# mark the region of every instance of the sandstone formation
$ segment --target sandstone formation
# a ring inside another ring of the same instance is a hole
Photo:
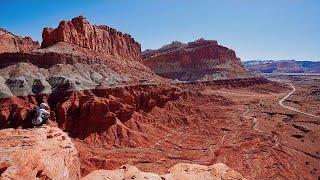
[[[0,54],[0,98],[6,98],[13,95],[18,96],[24,96],[42,94],[50,94],[50,92],[83,90],[94,89],[102,86],[107,88],[112,86],[123,85],[162,83],[167,81],[157,75],[151,70],[141,63],[140,46],[130,35],[124,34],[106,26],[91,26],[86,19],[80,16],[75,18],[70,21],[62,21],[57,29],[46,28],[43,33],[43,38],[42,48],[31,51],[6,52]]]
[[[104,89],[105,88],[88,91],[75,91],[55,93],[44,95],[6,98],[0,99],[0,128],[14,128],[21,127],[25,128],[30,127],[32,110],[39,102],[46,102],[50,105],[52,113],[51,118],[58,123],[59,127],[68,132],[74,137],[90,140],[90,134],[104,132],[104,136],[109,139],[107,143],[120,145],[124,145],[128,143],[128,138],[119,138],[112,130],[118,129],[118,125],[129,120],[134,112],[142,111],[147,112],[151,111],[155,107],[163,107],[169,101],[177,100],[182,93],[180,89],[175,87],[165,86],[138,85],[138,86],[112,88]]]
[[[180,163],[175,165],[169,169],[169,173],[161,175],[141,171],[137,168],[133,166],[127,165],[123,166],[121,169],[113,170],[97,170],[82,178],[82,180],[110,179],[119,180],[139,179],[144,179],[163,180],[161,179],[170,180],[196,180],[200,179],[205,180],[244,180],[245,178],[239,173],[231,169],[222,163],[219,163],[209,166],[194,164]]]
[[[234,51],[220,45],[215,41],[200,39],[186,44],[175,41],[168,45],[166,45],[157,50],[147,50],[142,53],[143,63],[147,66],[154,70],[157,74],[167,78],[185,81],[206,80],[210,80],[230,78],[250,77],[250,73],[243,67],[239,58],[237,58]]]
[[[80,165],[77,151],[67,134],[61,131],[60,129],[51,127],[40,127],[42,128],[30,129],[8,129],[0,130],[0,179],[6,180],[13,179],[55,179],[59,180],[76,179],[80,179]]]
[[[82,16],[74,18],[70,21],[62,21],[56,29],[49,28],[45,28],[42,33],[43,41],[41,47],[43,48],[51,46],[59,42],[64,42],[76,45],[77,46],[90,49],[94,51],[102,52],[105,54],[117,56],[121,57],[121,58],[139,61],[142,59],[140,55],[141,49],[140,44],[135,41],[130,35],[121,33],[114,29],[107,26],[98,26],[92,25]]]
[[[13,34],[9,32],[4,29],[0,28],[0,54],[6,52],[29,52],[33,50],[37,49],[40,47],[39,43],[34,41],[29,37],[20,37]]]

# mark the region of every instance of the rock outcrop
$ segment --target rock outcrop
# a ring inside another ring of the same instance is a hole
[[[126,179],[124,180],[131,179],[146,179],[163,180],[161,179],[170,180],[196,180],[200,179],[213,180],[243,180],[245,179],[241,174],[234,170],[226,166],[225,164],[219,163],[209,166],[194,164],[180,163],[175,165],[169,169],[167,174],[160,175],[153,173],[143,172],[134,166],[126,165],[119,169],[115,170],[98,170],[94,171],[81,179],[84,180],[107,179],[121,180]]]
[[[180,42],[175,41],[157,50],[147,50],[142,53],[143,61],[144,64],[154,70],[157,74],[167,78],[186,81],[205,80],[209,80],[229,78],[233,78],[250,77],[250,73],[243,67],[239,58],[237,58],[234,51],[220,45],[216,41],[200,39],[199,40],[185,44]]]
[[[48,28],[44,29],[42,34],[43,40],[41,47],[44,48],[51,46],[59,42],[64,42],[76,45],[77,46],[90,49],[94,51],[101,52],[107,54],[121,57],[127,59],[141,61],[141,48],[140,44],[135,41],[130,35],[121,33],[114,29],[107,26],[99,26],[91,25],[84,17],[81,16],[74,18],[70,21],[62,21],[56,29]]]
[[[77,151],[68,135],[59,129],[52,127],[40,127],[42,128],[28,129],[5,129],[0,131],[0,179],[44,179],[71,180],[80,178],[80,164]]]
[[[29,37],[23,37],[17,36],[9,32],[4,29],[0,28],[0,53],[9,52],[29,52],[33,50],[38,49],[40,46],[38,42],[34,41]]]
[[[115,142],[118,140],[110,129],[117,127],[117,123],[124,123],[129,120],[134,112],[142,111],[147,112],[151,111],[155,107],[162,107],[169,101],[173,101],[178,99],[182,92],[179,88],[167,86],[152,86],[147,85],[143,86],[124,87],[105,89],[99,89],[88,91],[75,91],[55,93],[46,95],[20,97],[15,97],[0,99],[0,128],[16,128],[21,127],[25,128],[30,127],[32,118],[30,118],[31,110],[39,103],[36,101],[42,102],[46,102],[50,105],[52,112],[51,119],[57,122],[60,128],[68,132],[74,137],[85,139],[91,134],[93,133],[108,132],[107,135],[111,145],[114,143],[120,143],[116,145],[123,145],[127,143],[128,139],[124,138],[119,141],[121,142]]]

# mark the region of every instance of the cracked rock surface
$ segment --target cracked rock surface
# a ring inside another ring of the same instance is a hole
[[[27,129],[5,129],[0,131],[0,179],[59,179],[80,179],[80,163],[78,157],[78,153],[76,149],[68,135],[58,128],[52,127],[39,127],[41,128]]]

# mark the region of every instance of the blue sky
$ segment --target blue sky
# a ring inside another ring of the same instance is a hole
[[[242,60],[259,59],[301,59],[320,60],[320,0],[314,0],[76,0],[1,0],[0,26],[18,35],[29,36],[41,42],[41,34],[43,27],[56,27],[61,20],[67,20],[79,15],[84,15],[92,24],[107,25],[132,35],[141,44],[143,49],[150,48],[158,48],[175,40],[186,42],[195,40],[201,37],[217,40],[221,44],[235,50],[237,54]]]

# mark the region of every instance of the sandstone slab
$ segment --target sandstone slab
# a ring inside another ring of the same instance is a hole
[[[80,179],[80,164],[77,151],[68,135],[59,129],[52,127],[40,127],[42,128],[26,129],[5,129],[0,131],[0,175],[0,179],[58,179],[56,180],[76,179]]]

